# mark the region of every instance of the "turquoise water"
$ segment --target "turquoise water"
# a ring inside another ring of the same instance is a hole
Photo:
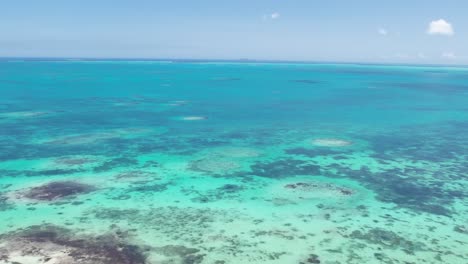
[[[468,201],[467,197],[468,143],[468,68],[351,65],[340,64],[196,63],[134,61],[1,61],[0,67],[0,263],[164,263],[447,263],[468,263]]]

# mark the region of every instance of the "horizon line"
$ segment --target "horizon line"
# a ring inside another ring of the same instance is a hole
[[[297,64],[347,64],[377,66],[381,65],[398,66],[416,66],[439,67],[457,67],[468,68],[468,64],[453,64],[431,63],[403,62],[393,62],[357,61],[336,61],[332,60],[328,61],[312,60],[281,60],[259,59],[250,59],[246,58],[232,59],[201,59],[179,58],[153,58],[131,57],[19,57],[15,56],[10,57],[0,56],[0,61],[9,60],[43,61],[118,61],[157,61],[164,62],[162,61],[183,63],[209,62],[224,62],[247,63],[261,63],[284,64],[292,63]]]

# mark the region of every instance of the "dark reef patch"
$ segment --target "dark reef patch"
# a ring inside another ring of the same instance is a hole
[[[193,188],[184,188],[181,190],[184,194],[189,195],[194,195],[196,196],[190,200],[198,203],[202,203],[215,202],[220,200],[224,200],[228,199],[231,200],[235,199],[239,199],[238,192],[245,190],[243,186],[231,184],[227,184],[222,186],[215,189],[211,190],[205,192],[199,191]]]
[[[467,151],[466,146],[460,143],[464,141],[459,141],[456,134],[451,134],[451,132],[447,131],[448,134],[438,133],[431,135],[424,135],[411,130],[406,130],[407,133],[395,134],[397,135],[384,134],[365,137],[371,142],[371,146],[376,153],[373,157],[385,159],[392,159],[394,156],[414,160],[420,160],[434,162],[440,162],[453,159]],[[434,141],[435,137],[439,140]]]
[[[24,175],[29,177],[40,176],[52,176],[61,175],[74,174],[80,172],[84,171],[83,170],[77,169],[54,169],[53,170],[49,170],[29,171],[23,171],[23,173]]]
[[[173,258],[176,263],[187,264],[197,264],[202,263],[202,262],[204,258],[204,254],[199,254],[200,250],[195,248],[189,248],[184,246],[178,245],[165,245],[167,246],[159,247],[155,248],[154,250],[158,253],[165,256]]]
[[[85,164],[94,162],[94,160],[87,158],[59,158],[53,161],[57,164],[71,166],[83,165]]]
[[[301,148],[295,148],[287,149],[286,148],[285,153],[291,155],[298,155],[302,156],[311,157],[325,156],[338,154],[342,152],[342,149],[339,151],[329,148],[312,148],[314,149],[305,148],[299,147]]]
[[[115,176],[115,179],[121,180],[130,179],[150,179],[148,178],[159,180],[159,178],[157,178],[155,173],[137,170],[130,170],[132,171],[127,171],[120,173]]]
[[[417,177],[418,169],[415,176],[408,178],[408,174],[412,176],[412,172],[408,169],[392,169],[382,172],[372,173],[368,168],[364,167],[359,170],[354,170],[338,165],[331,165],[324,168],[325,176],[332,177],[345,177],[357,180],[367,187],[375,191],[379,200],[386,202],[394,203],[402,207],[434,214],[448,216],[452,213],[447,206],[450,206],[454,199],[459,198],[466,198],[467,194],[463,191],[447,190],[443,188],[444,183],[434,184],[428,185]],[[331,172],[333,170],[336,172]]]
[[[424,127],[402,127],[399,131],[395,132],[372,134],[360,134],[360,138],[369,142],[373,152],[370,156],[380,163],[379,164],[388,165],[403,160],[434,165],[426,167],[417,164],[413,165],[407,164],[401,167],[392,167],[384,166],[378,171],[372,172],[368,167],[363,166],[359,169],[352,169],[348,166],[337,163],[322,167],[323,175],[329,177],[350,178],[360,182],[365,187],[375,191],[379,200],[395,204],[415,211],[447,216],[451,216],[453,208],[450,206],[457,200],[462,200],[468,198],[468,193],[459,180],[465,178],[467,165],[465,156],[468,151],[468,144],[465,134],[467,126],[466,122],[455,122],[433,125],[428,125]]]
[[[62,181],[60,182],[52,182],[36,187],[30,189],[24,193],[24,197],[31,199],[43,201],[51,201],[81,194],[85,194],[94,191],[95,189],[92,185],[85,184],[72,181]]]
[[[203,246],[203,242],[206,237],[206,231],[220,218],[225,218],[228,212],[207,208],[203,209],[190,207],[179,207],[169,206],[167,207],[153,207],[148,210],[113,208],[98,208],[90,211],[85,214],[98,219],[107,219],[116,222],[121,221],[144,225],[151,229],[161,233],[171,239],[191,241],[193,246],[198,245]]]
[[[117,167],[129,167],[133,166],[138,165],[138,160],[133,158],[122,157],[118,157],[106,162],[99,166],[94,168],[93,171],[96,172],[103,172],[111,170],[116,168]]]
[[[15,263],[15,256],[36,259],[38,264],[54,263],[61,264],[75,263],[80,264],[143,264],[147,263],[146,258],[141,247],[126,242],[126,232],[118,231],[96,237],[86,236],[78,236],[71,230],[51,225],[42,225],[40,226],[33,226],[6,234],[0,235],[0,241],[4,243],[0,251],[0,260],[9,263]]]
[[[315,264],[319,264],[322,262],[319,260],[319,256],[315,254],[310,254],[307,258],[306,260],[300,262],[300,264],[305,264],[310,263]]]
[[[9,202],[7,197],[6,197],[0,193],[0,212],[10,210],[14,208],[13,204]]]
[[[233,193],[238,192],[244,189],[242,186],[231,184],[226,184],[216,189],[219,191],[227,193]]]
[[[93,211],[93,215],[98,219],[107,219],[120,220],[124,219],[129,218],[129,219],[138,215],[141,213],[140,210],[136,209],[127,209],[107,208],[97,210]]]
[[[462,225],[458,225],[454,227],[454,231],[460,233],[468,235],[468,228]]]
[[[425,246],[422,242],[413,242],[391,231],[386,230],[378,228],[373,228],[366,232],[362,232],[358,230],[353,231],[350,236],[351,238],[356,239],[363,240],[369,243],[394,249],[398,249],[402,250],[408,254],[412,254],[416,251],[424,250]]]
[[[322,192],[327,191],[335,192],[340,195],[343,196],[350,196],[354,194],[353,190],[328,183],[316,182],[299,182],[295,183],[285,184],[284,188],[292,190],[296,190],[304,192],[309,192],[318,191]]]
[[[271,178],[283,178],[292,176],[303,175],[320,175],[320,166],[303,161],[299,160],[289,159],[282,159],[270,162],[257,162],[251,166],[251,174],[257,176]]]
[[[143,193],[147,192],[151,193],[162,192],[166,190],[169,183],[165,183],[167,184],[154,184],[144,185],[140,185],[133,187],[132,187],[125,191],[127,192],[138,192]]]

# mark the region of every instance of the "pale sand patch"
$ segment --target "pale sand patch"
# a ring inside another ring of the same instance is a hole
[[[332,138],[323,138],[319,139],[316,139],[312,141],[312,144],[316,146],[327,147],[340,147],[351,146],[353,143],[350,141],[340,139]]]
[[[194,121],[205,120],[208,118],[201,116],[186,116],[181,118],[183,119],[181,120],[188,121]]]
[[[0,118],[26,118],[37,117],[49,114],[48,112],[42,111],[17,111],[19,112],[14,112],[0,113]]]
[[[192,162],[189,166],[190,169],[195,171],[199,171],[217,174],[225,174],[231,172],[240,168],[242,166],[236,162],[230,160],[206,158],[206,159],[197,160]]]

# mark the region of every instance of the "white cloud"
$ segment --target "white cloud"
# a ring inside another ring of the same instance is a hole
[[[269,20],[275,20],[280,18],[280,13],[276,12],[269,14],[264,14],[262,17],[262,18],[264,21]]]
[[[454,54],[456,53],[450,52],[445,52],[443,53],[442,53],[441,57],[445,59],[450,59],[452,60],[457,58],[458,57]]]
[[[379,34],[384,36],[388,35],[388,31],[387,30],[383,28],[379,28],[378,31]]]
[[[278,19],[280,16],[281,15],[277,12],[275,12],[270,15],[271,17],[271,19]]]
[[[454,35],[454,31],[452,25],[448,22],[443,19],[438,19],[440,20],[437,20],[430,22],[429,27],[427,31],[428,34],[433,35],[445,35],[449,36]]]

